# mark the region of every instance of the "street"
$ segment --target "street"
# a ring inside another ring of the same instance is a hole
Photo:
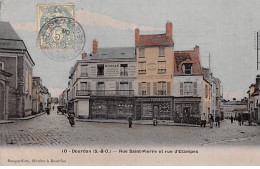
[[[196,127],[170,126],[134,125],[133,128],[128,128],[128,124],[110,123],[80,122],[76,122],[75,126],[71,127],[66,116],[62,115],[57,115],[55,110],[49,115],[45,114],[29,120],[18,120],[13,123],[0,125],[0,146],[6,147],[15,146],[84,146],[122,146],[126,147],[135,146],[141,146],[145,147],[152,146],[217,146],[221,145],[236,146],[260,146],[260,126],[249,126],[246,124],[243,126],[239,126],[236,120],[232,125],[228,119],[221,123],[221,127],[211,129],[208,127],[204,128]]]

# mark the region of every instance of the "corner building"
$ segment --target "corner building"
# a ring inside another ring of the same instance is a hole
[[[173,118],[172,112],[173,108],[173,101],[174,63],[174,42],[172,32],[173,26],[169,21],[166,25],[166,33],[162,34],[140,35],[139,29],[135,29],[135,43],[137,58],[137,78],[138,90],[136,101],[136,109],[135,120],[141,120],[152,119],[153,117],[157,117],[157,119],[166,120],[172,120]]]

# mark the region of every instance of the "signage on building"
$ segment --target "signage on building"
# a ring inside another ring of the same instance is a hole
[[[170,101],[173,99],[169,98],[140,98],[136,101],[141,101],[145,102],[143,101],[150,102],[163,101]]]
[[[154,75],[140,76],[140,74],[138,78],[141,79],[172,79],[172,75]]]
[[[105,64],[104,67],[104,76],[107,77],[115,77],[119,76],[120,72],[120,64],[117,64],[114,63],[110,64]]]

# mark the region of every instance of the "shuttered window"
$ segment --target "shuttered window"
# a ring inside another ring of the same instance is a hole
[[[183,82],[180,82],[180,95],[183,95]]]
[[[134,89],[132,87],[132,82],[129,82],[129,90],[130,90]]]

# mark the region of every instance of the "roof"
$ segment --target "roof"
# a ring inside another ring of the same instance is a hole
[[[260,90],[255,91],[252,95],[252,96],[259,95],[260,94]]]
[[[181,51],[175,51],[174,54],[175,59],[173,60],[175,61],[174,65],[174,69],[175,75],[185,75],[185,73],[182,68],[182,65],[186,63],[192,64],[192,74],[190,75],[201,75],[203,74],[202,65],[200,61],[199,47],[196,46],[193,50]]]
[[[18,35],[17,34],[12,27],[9,22],[4,22],[0,21],[0,49],[12,49],[27,50],[25,45]]]
[[[94,54],[92,53],[87,55],[83,60],[94,60],[101,59],[99,60],[108,59],[135,59],[136,57],[135,51],[135,47],[116,47],[112,48],[98,48],[98,50],[96,54]]]
[[[173,46],[174,44],[173,40],[171,36],[166,36],[166,34],[155,34],[151,35],[140,35],[138,42],[136,46],[140,47],[155,46]]]

